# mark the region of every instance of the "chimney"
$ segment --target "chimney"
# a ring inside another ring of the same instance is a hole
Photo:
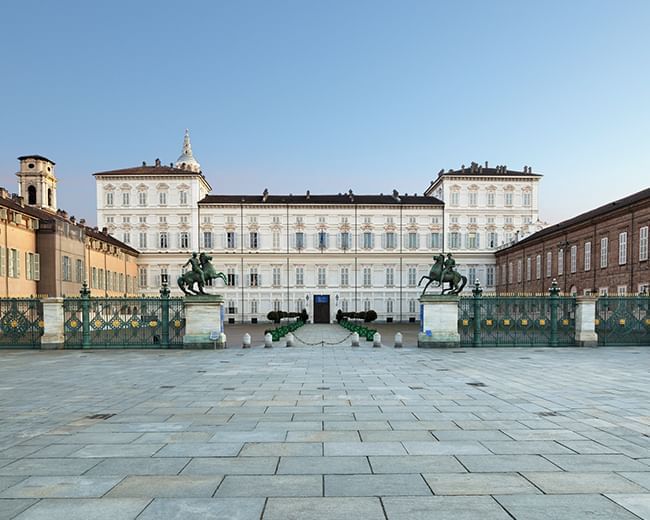
[[[488,168],[488,161],[485,161],[485,168]]]

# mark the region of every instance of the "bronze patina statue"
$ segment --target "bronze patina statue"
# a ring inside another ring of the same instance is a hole
[[[424,295],[427,289],[432,282],[438,282],[438,287],[442,287],[442,294],[458,295],[463,289],[467,282],[467,278],[459,273],[455,270],[456,264],[451,253],[447,253],[447,259],[443,254],[439,254],[433,257],[435,262],[431,268],[428,276],[423,276],[418,283],[418,287],[424,279],[428,280],[421,294]],[[448,283],[449,287],[445,289],[443,283]]]
[[[217,272],[211,262],[212,256],[202,252],[198,256],[195,251],[192,256],[184,266],[191,265],[192,270],[184,273],[177,281],[179,288],[187,295],[207,294],[204,290],[205,285],[212,279],[220,278],[227,284],[227,278],[225,274],[221,272]],[[198,284],[198,290],[194,288]]]

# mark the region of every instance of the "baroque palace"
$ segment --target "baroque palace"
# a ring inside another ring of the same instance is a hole
[[[204,251],[212,255],[214,264],[227,275],[228,283],[223,290],[227,322],[263,321],[270,310],[300,311],[304,308],[318,321],[331,321],[338,309],[345,311],[375,310],[382,321],[415,321],[419,319],[418,282],[430,269],[433,253],[453,252],[461,272],[471,280],[478,279],[487,291],[495,291],[495,249],[505,243],[543,228],[538,216],[538,186],[541,176],[528,167],[516,172],[504,166],[491,167],[475,164],[455,170],[441,171],[422,194],[391,193],[366,195],[349,192],[333,194],[271,194],[266,188],[257,194],[233,195],[211,194],[211,187],[193,153],[187,131],[181,155],[174,164],[164,165],[157,159],[153,164],[95,173],[98,223],[107,234],[138,251],[137,291],[156,295],[163,281],[168,280],[173,290],[191,251]]]

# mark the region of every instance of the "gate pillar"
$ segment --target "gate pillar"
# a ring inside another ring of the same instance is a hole
[[[64,349],[64,311],[63,302],[64,300],[61,296],[42,299],[43,313],[44,331],[41,337],[41,349]]]
[[[598,345],[598,336],[595,330],[595,324],[596,306],[597,298],[593,296],[576,296],[575,326],[575,338],[576,346],[594,347]]]
[[[458,331],[458,312],[459,298],[457,295],[425,295],[420,296],[421,313],[420,330],[418,337],[418,347],[422,348],[443,347],[459,347],[460,343],[460,335]]]
[[[215,340],[210,337],[219,336],[223,329],[222,309],[224,301],[222,295],[201,295],[199,296],[187,296],[184,301],[185,309],[185,334],[183,338],[183,348],[190,349],[215,348]],[[223,347],[217,340],[217,347]]]

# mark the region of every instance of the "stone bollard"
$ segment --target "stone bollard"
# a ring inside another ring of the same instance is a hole
[[[373,336],[373,348],[377,348],[381,347],[381,336],[379,332],[376,332]]]
[[[286,336],[286,347],[293,347],[294,345],[294,336],[292,333],[288,333]]]
[[[272,335],[271,333],[267,333],[264,337],[264,348],[272,348]]]
[[[249,333],[245,333],[247,334],[244,334],[243,339],[242,348],[250,348],[251,346],[251,337]]]
[[[403,337],[401,333],[399,332],[398,331],[395,335],[394,342],[394,348],[402,348],[403,346]]]
[[[359,340],[360,342],[359,334],[356,332],[354,332],[351,337],[351,346],[354,347],[359,347]]]
[[[221,346],[221,348],[226,349],[227,347],[227,337],[225,333],[223,332],[221,332],[219,336],[219,342]]]

